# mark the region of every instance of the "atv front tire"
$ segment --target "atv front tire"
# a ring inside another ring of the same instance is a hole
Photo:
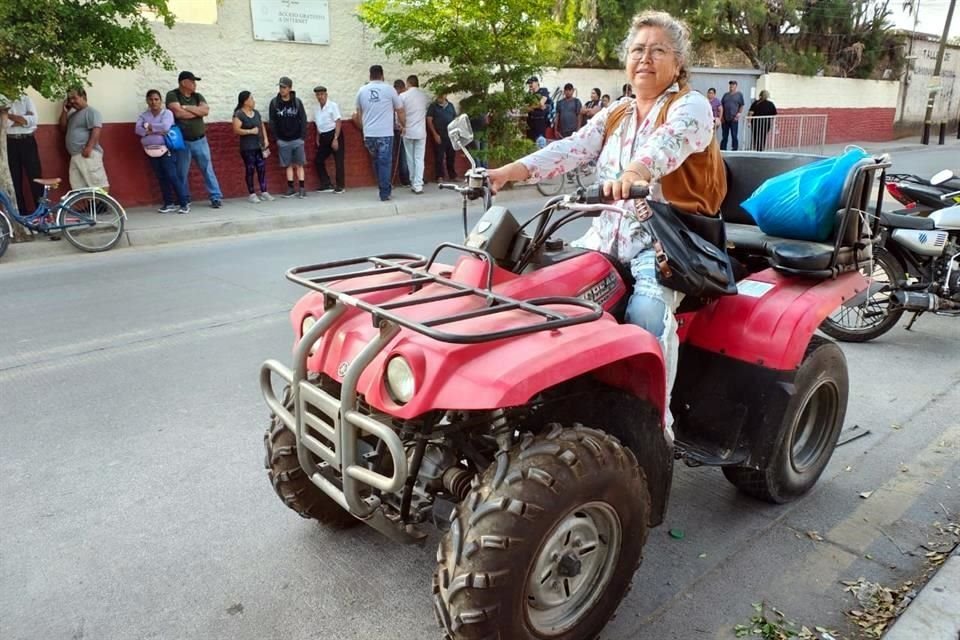
[[[803,360],[794,380],[795,392],[786,409],[776,447],[767,465],[759,469],[738,466],[722,468],[726,478],[743,493],[764,501],[777,504],[787,503],[803,495],[814,486],[831,458],[843,425],[848,399],[848,373],[844,355],[836,343],[815,335],[808,346]]]
[[[449,640],[490,638],[576,640],[596,637],[615,612],[641,562],[650,508],[650,499],[645,477],[633,454],[609,434],[580,426],[566,428],[553,424],[545,434],[525,437],[518,446],[502,451],[451,516],[451,527],[439,545],[433,589],[436,615]]]
[[[314,519],[331,528],[340,529],[355,525],[360,522],[345,510],[311,481],[301,467],[298,459],[295,436],[276,415],[272,415],[270,425],[264,436],[264,443],[266,451],[265,466],[272,486],[285,505],[304,518]],[[288,388],[283,395],[283,404],[288,407],[292,405]]]

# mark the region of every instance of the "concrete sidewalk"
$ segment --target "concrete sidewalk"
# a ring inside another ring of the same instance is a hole
[[[214,210],[206,201],[195,202],[190,214],[158,214],[155,207],[128,208],[125,234],[113,251],[194,240],[337,223],[450,211],[458,213],[461,206],[460,196],[453,191],[440,191],[436,184],[427,184],[422,195],[415,195],[406,187],[394,188],[392,200],[385,202],[379,201],[376,187],[349,189],[342,194],[309,192],[305,199],[277,197],[273,202],[249,203],[246,198],[225,200],[223,208]],[[38,234],[31,242],[11,244],[0,263],[15,263],[73,254],[84,255],[64,240],[56,242]],[[545,199],[533,186],[525,186],[507,190],[497,196],[497,203],[534,202]],[[478,212],[479,203],[470,203],[468,211]]]
[[[884,640],[957,640],[960,636],[960,549],[956,549],[952,555],[925,586],[896,622],[889,632],[884,635]]]
[[[954,148],[960,152],[960,140],[956,136],[956,131],[952,131],[952,135],[947,135],[944,145],[938,145],[936,136],[932,136],[929,145],[922,145],[920,137],[910,137],[884,142],[852,142],[822,145],[822,152],[819,148],[811,148],[811,153],[821,153],[825,155],[834,155],[842,153],[847,147],[854,146],[860,147],[871,154],[889,153],[893,155],[897,153],[925,150],[935,151]],[[956,170],[960,167],[943,167]]]

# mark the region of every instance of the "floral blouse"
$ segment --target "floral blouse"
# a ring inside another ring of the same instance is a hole
[[[675,83],[660,97],[642,122],[637,124],[635,101],[629,99],[627,114],[604,142],[604,132],[608,115],[620,101],[600,111],[585,125],[570,137],[555,141],[546,147],[521,159],[521,163],[530,171],[530,183],[564,174],[588,162],[597,162],[597,181],[618,180],[626,166],[635,160],[644,164],[652,174],[651,199],[664,201],[658,180],[677,168],[689,155],[705,150],[715,134],[711,104],[702,94],[692,91],[674,101],[663,126],[653,126],[669,95],[680,90]],[[579,247],[607,252],[625,263],[651,245],[651,238],[645,226],[633,216],[624,216],[611,212],[603,212],[594,222],[586,234],[572,244]],[[636,212],[635,202],[622,200],[617,205]]]

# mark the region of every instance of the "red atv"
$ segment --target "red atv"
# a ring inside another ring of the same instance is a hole
[[[572,248],[553,236],[566,223],[610,209],[583,191],[551,199],[540,213],[522,226],[504,206],[490,206],[462,245],[442,243],[429,258],[397,252],[292,268],[286,278],[311,290],[290,312],[295,335],[293,369],[271,359],[261,366],[261,387],[274,417],[265,437],[267,475],[284,503],[302,516],[336,528],[363,521],[399,543],[422,543],[428,523],[443,529],[433,584],[435,614],[447,638],[582,639],[595,637],[614,613],[640,563],[649,528],[663,523],[675,460],[720,466],[726,478],[745,493],[776,504],[793,500],[810,490],[828,463],[842,428],[849,392],[845,356],[835,344],[813,334],[825,317],[867,288],[858,268],[869,259],[871,246],[860,227],[860,214],[879,163],[867,160],[852,171],[833,243],[823,244],[763,236],[737,204],[766,178],[814,156],[740,153],[726,156],[732,189],[725,208],[730,250],[740,269],[738,295],[710,301],[686,301],[679,314],[681,350],[672,403],[675,435],[665,427],[665,370],[660,346],[651,333],[622,321],[631,286],[629,273],[602,253]],[[472,168],[464,196],[486,195],[483,169]],[[461,118],[450,127],[458,149],[470,139],[469,125]],[[438,262],[443,251],[457,257],[453,266]],[[273,390],[274,376],[287,383],[282,395]]]

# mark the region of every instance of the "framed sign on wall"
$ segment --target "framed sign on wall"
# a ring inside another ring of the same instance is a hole
[[[250,0],[254,40],[291,42],[326,45],[330,43],[329,0]]]

